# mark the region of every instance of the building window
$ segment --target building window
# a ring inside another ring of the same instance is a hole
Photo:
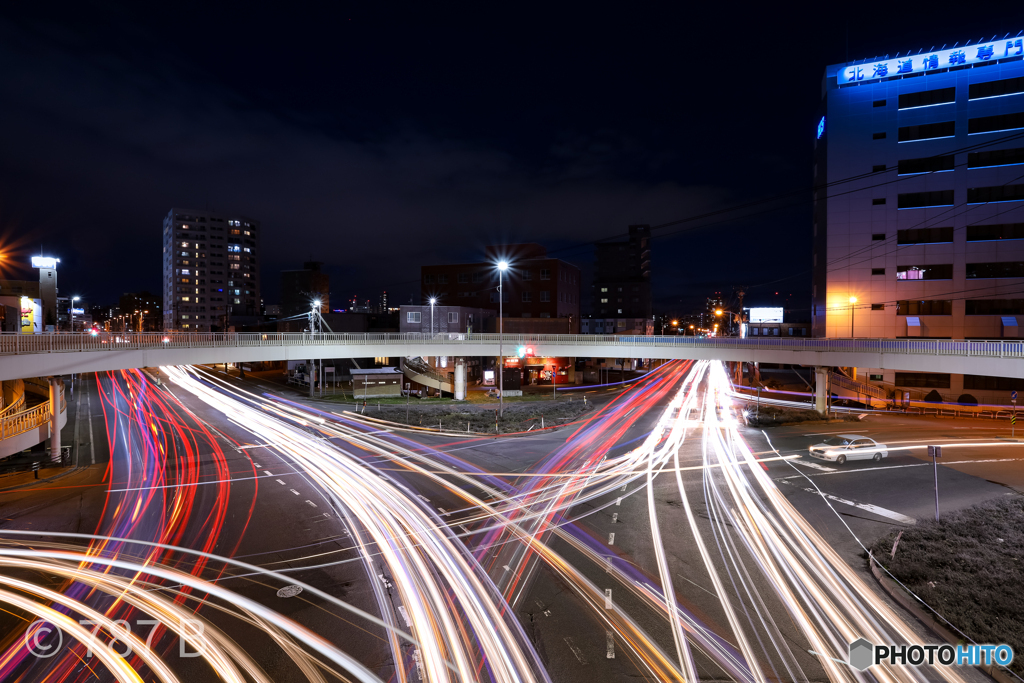
[[[540,296],[539,301],[542,302],[550,302],[550,292],[545,290],[540,292]]]
[[[189,242],[181,242],[180,246],[183,248],[188,248],[189,246]]]
[[[1006,392],[1011,391],[1019,391],[1024,390],[1024,379],[1015,378],[969,375],[964,375],[963,380],[965,390],[983,390],[1002,391]]]
[[[897,302],[896,311],[896,315],[952,315],[952,300],[902,300]]]
[[[539,315],[540,318],[550,318],[550,313],[546,312],[541,312]]]
[[[459,321],[459,313],[450,311],[448,314],[448,324],[457,324]]]
[[[950,375],[943,373],[925,373],[903,372],[895,372],[895,384],[902,387],[921,388],[929,388],[946,389],[950,388]]]
[[[868,379],[869,377],[869,381],[883,381],[883,375],[879,374],[869,374]]]
[[[912,93],[906,93],[899,95],[898,102],[898,109],[902,110],[914,108],[932,106],[942,104],[951,103],[955,101],[955,87],[944,88]]]
[[[933,228],[922,228],[898,230],[897,235],[897,243],[901,245],[908,244],[926,244],[949,243],[953,242],[954,232],[954,227],[937,227]]]
[[[525,269],[521,271],[521,276],[524,281],[532,281],[532,271],[528,270],[529,269]]]
[[[883,205],[887,202],[885,198],[873,198],[872,201],[872,205]]]
[[[874,108],[885,107],[887,102],[885,99],[881,99],[883,100],[877,100],[873,101],[872,105]]]
[[[751,327],[753,328],[750,328],[750,332],[751,336],[758,336],[759,328],[755,327]]]
[[[464,284],[469,283],[470,279],[468,273],[459,273],[457,276],[457,282],[460,284]]]
[[[421,312],[416,311],[416,312],[411,311],[407,313],[407,323],[421,323]]]
[[[603,293],[609,292],[607,287],[603,287],[599,290]]]
[[[965,315],[1024,315],[1024,299],[993,299],[991,300],[969,300],[965,301]]]
[[[1024,200],[1024,184],[1019,184],[1015,185],[1006,185],[976,188],[968,188],[967,204],[995,203],[1013,201],[1020,201]]]
[[[1009,262],[975,263],[968,263],[966,269],[966,279],[1015,278],[1024,277],[1024,262],[1019,261],[1015,262]]]
[[[1012,130],[1024,128],[1024,112],[998,115],[969,119],[968,124],[968,134],[971,135],[990,132],[995,132]]]
[[[904,159],[898,161],[898,175],[910,175],[950,171],[954,170],[954,155],[943,155],[922,158]]]
[[[883,303],[879,304],[872,304],[871,306],[871,310],[883,310],[885,309],[885,305],[886,304]]]
[[[527,312],[528,313],[522,313],[521,317],[524,318],[530,318],[532,314]]]
[[[1024,223],[1007,224],[977,225],[967,227],[967,241],[992,241],[1006,239],[1024,239]]]
[[[606,298],[601,298],[600,301],[600,303],[604,304],[608,303],[608,299]]]
[[[872,235],[872,241],[883,241],[887,238],[885,233],[875,233],[873,234]]]
[[[969,85],[969,100],[982,99],[992,97],[997,97],[1021,93],[1024,93],[1024,77],[1013,78],[993,81],[982,83],[977,83]]]
[[[942,191],[935,191],[898,194],[898,209],[908,209],[950,206],[954,204],[954,190],[944,190]]]
[[[885,164],[881,164],[879,165],[873,165],[872,170],[873,173],[883,172],[887,169]]]
[[[1016,149],[997,150],[968,153],[968,169],[978,168],[1006,166],[1024,164],[1024,148],[1014,148]]]
[[[886,137],[886,132],[877,132],[872,135],[873,140],[878,140],[887,138]]]
[[[523,292],[522,295],[522,302],[526,303],[531,302],[532,298],[532,293],[530,292]]]
[[[427,284],[434,284],[435,282],[435,276],[429,274],[424,276],[424,283]]]
[[[900,127],[898,130],[898,141],[902,143],[923,140],[945,138],[955,136],[955,121],[947,121],[934,123]]]
[[[482,283],[484,280],[484,272],[473,272],[472,275],[472,283]]]
[[[952,279],[952,264],[940,264],[942,265],[901,266],[897,266],[897,280],[947,280]]]
[[[539,278],[541,280],[551,280],[551,273],[550,269],[540,269],[540,273]]]

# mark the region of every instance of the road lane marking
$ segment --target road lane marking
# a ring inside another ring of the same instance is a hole
[[[859,503],[828,494],[811,487],[800,487],[787,481],[782,483],[784,483],[796,486],[807,492],[826,498],[832,501],[847,505],[909,525],[916,525],[916,519],[881,507],[869,504]]]
[[[921,462],[912,464],[896,465],[888,465],[864,468],[852,469],[838,469],[820,474],[800,475],[796,475],[780,478],[778,481],[797,478],[801,478],[805,476],[823,476],[827,474],[840,474],[855,473],[904,468],[929,466],[933,463],[927,462]],[[959,461],[944,461],[939,464],[944,466],[995,463],[1006,462],[1015,462],[1024,461],[1024,458],[1005,458],[1003,459],[967,460]],[[791,461],[797,464],[804,464],[797,461]]]
[[[797,460],[793,462],[796,464],[815,469],[826,471],[835,471],[835,469],[821,465],[811,462],[806,462]]]
[[[614,545],[615,535],[614,531],[613,533],[612,531],[609,535],[608,546]]]
[[[604,589],[605,597],[605,609],[613,609],[612,594],[612,589]]]
[[[611,520],[613,524],[617,523],[618,515],[618,513],[613,513],[612,516],[612,520]]]
[[[273,474],[269,471],[265,470],[264,469],[263,474],[271,476],[273,476]]]
[[[307,499],[305,502],[312,507],[316,508],[317,506],[315,503],[310,500]]]
[[[95,452],[92,421],[91,404],[91,396],[87,391],[86,396],[90,445],[90,464],[95,466]]]
[[[294,489],[290,489],[290,490],[293,494],[297,496],[301,494],[300,493]]]
[[[587,664],[587,661],[579,647],[575,646],[573,639],[570,637],[565,637],[564,640],[567,644],[580,663],[584,665]]]
[[[608,630],[606,633],[606,659],[615,659],[615,651],[614,636],[613,631]]]

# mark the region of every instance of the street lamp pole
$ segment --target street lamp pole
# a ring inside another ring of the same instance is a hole
[[[74,330],[74,314],[75,302],[81,298],[76,296],[71,298],[70,317],[70,330],[73,334]]]
[[[499,272],[499,286],[498,290],[499,298],[499,366],[498,370],[499,376],[499,416],[503,417],[503,372],[504,366],[503,343],[503,273],[508,267],[507,261],[499,261],[497,265]]]
[[[436,303],[436,298],[429,298],[430,310],[431,321],[430,330],[430,337],[432,338],[434,334],[434,307]]]
[[[849,299],[851,314],[851,339],[854,338],[854,325],[855,305],[857,301],[857,297],[851,296]]]

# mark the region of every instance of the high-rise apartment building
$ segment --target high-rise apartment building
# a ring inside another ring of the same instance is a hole
[[[308,314],[314,301],[320,301],[320,308],[321,314],[331,313],[329,291],[330,293],[329,275],[322,271],[323,262],[310,261],[303,264],[303,269],[281,271],[280,277],[281,289],[281,315],[287,317]]]
[[[623,241],[603,242],[596,245],[596,267],[592,288],[592,313],[596,318],[638,318],[653,319],[653,309],[650,279],[650,249],[651,229],[649,225],[630,225],[628,239]]]
[[[564,332],[578,332],[580,314],[580,271],[576,266],[548,255],[542,245],[529,243],[486,248],[488,261],[479,263],[421,266],[422,303],[434,298],[440,305],[499,310],[499,276],[496,263],[504,259],[509,265],[501,279],[504,288],[503,309],[507,331],[516,330]],[[540,321],[535,324],[509,323],[510,318]]]
[[[163,222],[164,290],[164,329],[194,332],[226,331],[232,324],[232,317],[252,317],[260,314],[259,244],[261,231],[259,221],[237,214],[193,209],[171,208]]]
[[[1019,34],[983,42],[827,66],[824,76],[822,108],[815,129],[812,322],[815,337],[994,339],[1018,337],[1018,321],[1024,318],[1024,56],[1024,41]],[[936,390],[947,400],[969,393],[982,401],[1006,401],[1012,381],[942,373],[904,373],[868,368],[861,369],[862,377],[900,389]]]

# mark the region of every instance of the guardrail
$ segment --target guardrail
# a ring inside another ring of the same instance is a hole
[[[586,335],[563,334],[539,335],[475,333],[447,333],[430,336],[417,333],[319,334],[296,333],[174,333],[101,334],[96,336],[79,334],[24,335],[16,333],[0,333],[0,355],[76,352],[96,352],[143,349],[176,348],[215,348],[281,346],[363,345],[370,344],[399,347],[407,344],[449,346],[454,344],[497,343],[500,337],[506,345],[551,343],[563,346],[647,347],[653,352],[660,348],[730,349],[743,350],[786,350],[812,352],[849,352],[1024,359],[1024,340],[959,340],[770,338],[766,339],[740,338],[703,338],[680,336]]]
[[[854,380],[838,373],[830,372],[829,377],[832,386],[841,387],[849,391],[883,400],[887,400],[889,395],[887,391],[883,388]]]

